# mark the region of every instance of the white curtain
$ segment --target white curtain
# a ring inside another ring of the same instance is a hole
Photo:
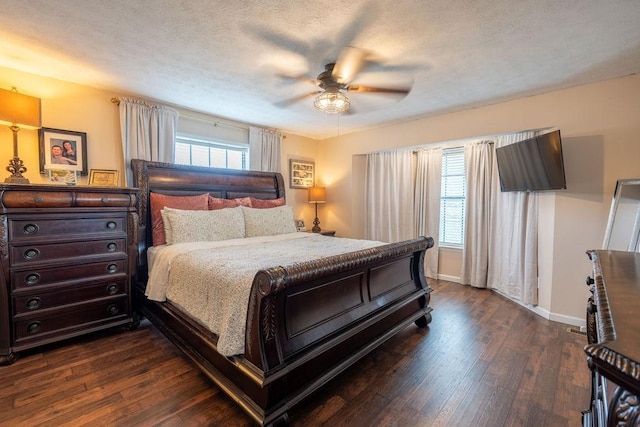
[[[365,216],[365,238],[391,243],[409,239],[414,237],[414,207],[413,200],[414,192],[413,155],[411,150],[396,150],[396,151],[373,153],[367,154],[365,181],[365,208],[368,212]]]
[[[538,218],[538,197],[536,193],[516,192],[501,192],[497,167],[494,160],[494,164],[492,180],[492,189],[496,197],[493,199],[489,242],[488,287],[496,290],[511,298],[526,304],[537,305],[537,287],[538,265],[537,252]],[[521,132],[521,133],[506,135],[495,138],[495,148],[536,136],[537,132]]]
[[[439,234],[442,167],[442,147],[437,147],[428,149],[419,149],[416,154],[415,202],[415,231],[417,236],[430,235],[434,240],[434,246],[426,252],[425,261],[425,273],[427,277],[437,278],[438,272]]]
[[[126,180],[126,185],[132,185],[133,181],[130,163],[131,159],[139,159],[173,163],[176,132],[179,114],[176,110],[165,106],[155,105],[150,105],[143,101],[121,98],[119,106],[121,133]]]
[[[278,132],[254,127],[249,127],[250,166],[251,170],[270,172],[281,172],[281,156],[282,134]]]
[[[481,288],[487,287],[487,280],[489,257],[490,228],[492,213],[492,199],[494,195],[492,186],[494,159],[494,147],[490,141],[483,141],[468,144],[464,147],[466,190],[464,244],[462,254],[462,266],[460,278],[461,283]]]

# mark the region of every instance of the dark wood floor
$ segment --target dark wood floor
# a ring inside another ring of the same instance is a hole
[[[589,379],[584,352],[585,337],[568,331],[568,326],[547,321],[490,291],[474,289],[443,281],[432,281],[433,322],[425,331],[410,326],[289,413],[293,426],[580,426],[580,411],[589,405]],[[99,425],[135,426],[142,425],[187,426],[195,425],[250,426],[252,422],[236,405],[202,375],[147,321],[137,331],[102,333],[24,355],[13,365],[0,368],[0,425],[20,426]]]

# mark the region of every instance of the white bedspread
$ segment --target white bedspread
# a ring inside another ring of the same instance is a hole
[[[183,309],[218,336],[218,351],[226,356],[244,353],[245,326],[249,296],[253,279],[258,270],[272,267],[288,265],[382,245],[382,242],[329,237],[311,233],[291,233],[282,235],[228,240],[224,241],[184,243],[149,248],[149,278],[146,290],[147,298],[158,301],[169,300]]]

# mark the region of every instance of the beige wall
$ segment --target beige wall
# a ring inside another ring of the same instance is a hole
[[[640,75],[623,78],[440,116],[433,117],[319,141],[295,135],[285,135],[282,158],[284,180],[288,182],[289,159],[315,160],[318,174],[317,184],[327,186],[327,204],[318,208],[322,229],[337,229],[338,235],[358,237],[364,214],[361,183],[353,181],[353,175],[363,168],[361,154],[377,150],[558,125],[562,131],[568,190],[543,194],[540,198],[540,267],[540,303],[537,311],[550,318],[574,323],[582,319],[587,292],[583,282],[590,269],[585,250],[600,247],[615,180],[640,176]],[[0,87],[7,89],[15,85],[20,92],[42,98],[42,124],[46,127],[86,132],[88,141],[88,167],[96,169],[116,169],[122,172],[118,111],[111,98],[120,94],[37,76],[0,67]],[[39,171],[37,131],[21,131],[19,136],[20,154],[28,169],[25,175],[35,184],[43,181]],[[308,204],[306,190],[289,189],[287,183],[287,203],[293,206],[295,215],[310,227],[314,216],[313,207]],[[0,161],[8,161],[12,154],[10,129],[1,127]],[[456,268],[456,252],[444,252],[442,266],[451,276]]]
[[[352,168],[354,155],[388,148],[409,146],[545,127],[558,126],[562,132],[568,190],[541,194],[539,213],[540,220],[539,247],[540,304],[536,311],[552,319],[574,323],[582,322],[587,292],[584,279],[590,272],[585,250],[601,246],[611,198],[616,179],[640,176],[640,77],[636,75],[493,105],[342,136],[321,141],[318,156],[321,174],[339,178],[328,190],[332,195],[331,213],[337,218],[343,218],[334,224],[340,236],[358,235],[364,212],[355,195]]]
[[[0,88],[9,89],[14,86],[22,93],[41,98],[42,114],[42,127],[87,132],[88,169],[114,169],[119,171],[122,185],[124,185],[121,143],[118,108],[110,99],[126,95],[34,75],[7,68],[0,67]],[[19,154],[28,170],[24,175],[33,183],[44,183],[46,176],[39,174],[39,144],[37,131],[20,130],[19,135]],[[282,160],[284,180],[288,181],[288,166],[290,158],[314,161],[317,155],[318,141],[295,135],[285,135],[283,146]],[[313,208],[307,203],[307,190],[289,189],[287,184],[287,203],[293,206],[296,218],[303,218],[307,225],[312,223],[314,216]],[[8,127],[0,125],[0,162],[6,162],[0,170],[4,169],[12,155],[12,134]],[[202,129],[207,126],[206,120],[210,118],[212,125],[216,120],[233,125],[248,126],[176,107],[180,113],[189,117],[193,126],[202,125]],[[240,131],[236,128],[222,126],[217,129],[223,139],[236,141],[242,138],[238,134],[248,135],[247,131]],[[87,177],[81,177],[79,183],[85,185],[88,181]]]

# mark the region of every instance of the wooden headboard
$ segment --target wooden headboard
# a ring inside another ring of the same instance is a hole
[[[285,196],[284,180],[280,173],[222,169],[182,165],[133,159],[131,165],[133,173],[134,185],[140,192],[137,205],[139,217],[137,277],[138,282],[147,282],[147,262],[146,251],[152,244],[149,196],[151,192],[173,195],[181,195],[209,193],[214,197],[231,199],[245,197],[251,197],[263,199],[276,199]]]

